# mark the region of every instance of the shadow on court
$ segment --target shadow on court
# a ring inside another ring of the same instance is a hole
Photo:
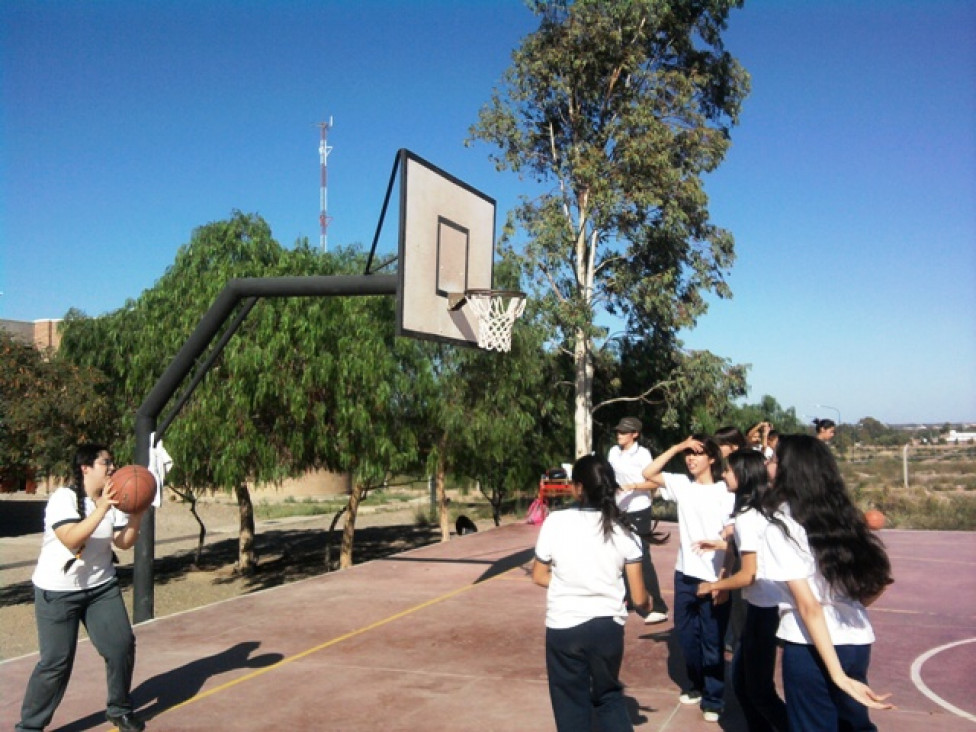
[[[554,730],[548,696],[544,656],[545,590],[532,584],[529,569],[538,527],[514,524],[453,539],[325,575],[312,577],[137,626],[137,664],[133,695],[151,731],[307,729],[378,730]],[[883,533],[894,564],[896,583],[870,610],[877,635],[869,679],[876,691],[893,692],[898,711],[872,714],[880,729],[895,731],[972,730],[972,704],[973,646],[960,645],[976,639],[975,583],[959,583],[951,599],[942,591],[947,571],[958,577],[972,576],[976,558],[976,535],[892,531]],[[638,731],[745,730],[740,713],[729,692],[725,714],[718,725],[705,723],[698,708],[677,703],[684,666],[670,623],[647,627],[636,614],[628,619],[623,676],[629,713]],[[89,643],[82,642],[69,689],[50,729],[77,731],[104,727],[104,668]],[[21,695],[37,655],[0,663],[0,727],[11,728],[17,720]],[[673,565],[677,541],[653,550],[659,575],[666,576]],[[664,587],[669,604],[674,596]]]

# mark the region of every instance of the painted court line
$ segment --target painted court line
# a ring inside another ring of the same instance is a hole
[[[976,716],[958,708],[943,699],[930,690],[921,678],[921,667],[928,659],[943,651],[965,644],[976,642],[976,638],[970,638],[944,645],[930,650],[916,658],[911,667],[911,678],[916,687],[927,697],[935,703],[950,712],[970,721],[976,722]]]
[[[378,628],[449,599],[504,577],[513,570],[508,571],[484,581],[467,585],[434,598],[382,619],[371,624],[351,631],[311,648],[283,659],[267,667],[256,670],[201,693],[162,711],[153,718],[157,718],[170,711],[184,707],[242,683],[249,681],[288,664],[340,643]]]

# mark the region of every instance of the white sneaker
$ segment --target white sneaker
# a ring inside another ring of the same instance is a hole
[[[718,722],[720,718],[720,714],[715,711],[703,711],[703,717],[704,721],[713,723]]]
[[[652,611],[644,619],[645,624],[656,624],[665,622],[670,618],[666,612]]]
[[[700,692],[694,691],[690,692],[684,692],[680,694],[679,699],[680,703],[687,705],[695,704],[699,704],[702,697]]]

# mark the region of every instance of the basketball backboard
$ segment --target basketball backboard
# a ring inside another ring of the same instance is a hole
[[[468,290],[492,288],[495,229],[495,201],[491,198],[407,150],[399,150],[398,159],[400,174],[400,214],[398,267],[397,334],[465,345],[478,345],[478,320],[471,308],[457,302]]]

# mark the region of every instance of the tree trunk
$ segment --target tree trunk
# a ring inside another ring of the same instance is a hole
[[[593,363],[587,338],[582,331],[577,331],[574,348],[575,402],[574,418],[575,432],[575,455],[576,459],[588,454],[592,451],[593,438],[592,433],[592,419],[593,405],[592,398],[593,376]]]
[[[255,540],[255,527],[253,506],[246,483],[240,483],[235,489],[240,515],[239,552],[238,570],[241,574],[248,575],[253,574],[257,565],[257,556],[254,548]]]
[[[441,542],[446,542],[450,540],[450,525],[447,506],[446,491],[446,452],[447,448],[446,441],[446,437],[441,439],[441,443],[438,448],[438,456],[435,481],[440,530],[441,534]]]
[[[345,569],[353,566],[353,554],[355,525],[359,506],[365,492],[364,485],[354,481],[348,504],[348,509],[343,529],[339,568]]]

